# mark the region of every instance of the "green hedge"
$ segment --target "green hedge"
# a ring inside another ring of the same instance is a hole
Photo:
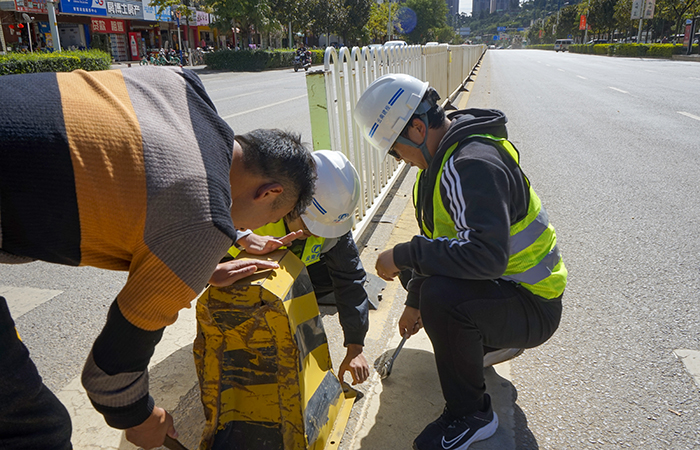
[[[681,44],[629,44],[615,43],[617,44],[571,45],[568,50],[573,53],[595,54],[600,55],[634,57],[653,57],[670,58],[674,55],[683,54],[683,48]],[[693,46],[693,53],[697,52],[697,44]]]
[[[204,54],[204,61],[208,68],[216,70],[239,71],[260,71],[277,68],[292,67],[296,51],[288,49],[268,50],[241,50],[237,51],[227,49]],[[324,50],[311,50],[313,64],[321,64],[323,61]]]
[[[49,53],[38,52],[32,53],[9,53],[5,55],[0,55],[0,75],[45,72],[68,72],[80,69],[88,71],[106,70],[111,67],[112,59],[109,54],[99,50],[89,50],[85,51],[68,51]]]

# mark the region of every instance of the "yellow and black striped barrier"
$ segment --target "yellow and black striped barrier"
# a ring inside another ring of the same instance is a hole
[[[194,346],[194,351],[206,421],[200,449],[293,450],[301,449],[326,450],[337,448],[349,416],[355,394],[351,388],[345,391],[333,371],[327,342],[312,285],[304,264],[289,250],[281,250],[262,257],[252,257],[244,252],[237,258],[262,258],[278,262],[281,268],[261,272],[224,288],[209,287],[199,298],[197,304],[198,331]]]

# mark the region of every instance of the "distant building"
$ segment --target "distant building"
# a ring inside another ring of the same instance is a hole
[[[477,16],[483,11],[487,13],[491,12],[490,11],[490,0],[473,0],[472,5],[472,11],[471,13],[473,17]]]
[[[459,1],[461,0],[446,0],[446,1],[448,8],[448,15],[451,16],[455,15],[459,15]]]
[[[492,13],[500,11],[507,11],[509,8],[509,1],[507,0],[490,0],[490,5],[489,9],[490,13]]]

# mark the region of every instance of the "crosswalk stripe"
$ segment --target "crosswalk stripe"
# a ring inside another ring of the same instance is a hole
[[[674,353],[684,364],[687,370],[694,379],[696,384],[700,389],[700,351],[696,351],[684,349],[675,349]]]
[[[26,313],[62,293],[64,291],[58,290],[53,290],[24,287],[17,287],[4,285],[0,285],[0,295],[6,299],[12,316],[15,320]]]

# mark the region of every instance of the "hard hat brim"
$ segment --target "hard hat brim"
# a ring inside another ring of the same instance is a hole
[[[327,225],[321,224],[315,221],[310,217],[303,213],[302,214],[302,218],[307,228],[313,235],[325,238],[335,238],[343,236],[351,230],[354,224],[354,219],[350,218],[340,223],[333,225]]]

